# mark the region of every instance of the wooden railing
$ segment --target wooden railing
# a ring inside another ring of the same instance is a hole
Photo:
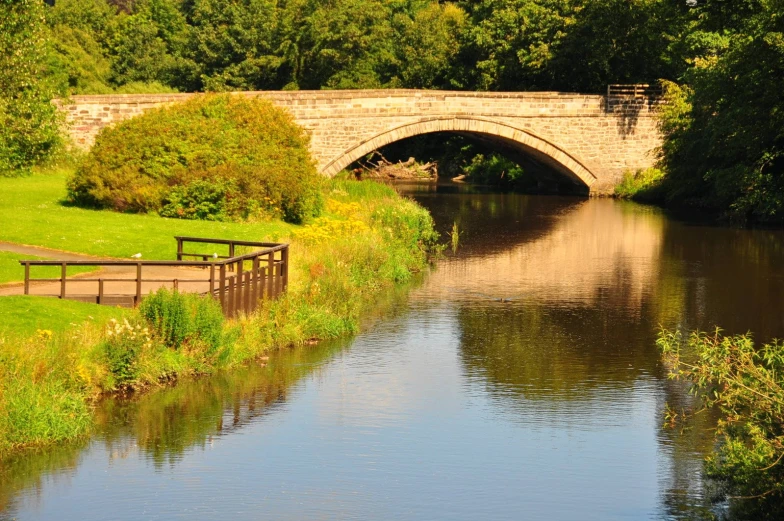
[[[642,84],[615,84],[607,86],[607,98],[622,98],[643,99],[656,98],[662,96],[662,88],[656,85]]]
[[[133,260],[82,261],[20,260],[25,269],[24,294],[31,294],[31,284],[44,289],[37,294],[104,304],[137,306],[145,295],[161,286],[208,295],[219,301],[226,316],[231,318],[240,313],[249,313],[256,309],[260,300],[275,298],[287,290],[288,282],[288,244],[267,243],[177,236],[177,261]],[[32,278],[31,269],[40,266],[57,266],[61,267],[60,278]],[[98,277],[84,276],[68,278],[68,268],[76,266],[101,268]],[[227,249],[228,255],[211,252],[184,252],[187,243],[192,243]],[[59,283],[55,292],[44,283]],[[237,255],[237,246],[251,251]],[[186,262],[185,257],[201,259]]]

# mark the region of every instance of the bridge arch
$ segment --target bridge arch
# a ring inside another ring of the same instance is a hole
[[[335,175],[355,161],[379,148],[406,138],[428,133],[445,132],[479,136],[492,141],[500,142],[506,146],[514,148],[564,174],[572,181],[588,188],[597,180],[596,176],[567,151],[527,130],[520,129],[507,124],[483,118],[471,117],[436,117],[422,119],[384,131],[351,147],[325,165],[320,171],[327,176]]]

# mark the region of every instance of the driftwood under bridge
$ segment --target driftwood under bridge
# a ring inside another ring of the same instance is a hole
[[[261,300],[274,299],[287,290],[288,281],[289,252],[287,244],[177,236],[177,261],[137,260],[83,260],[69,261],[47,260],[20,260],[25,269],[24,294],[47,296],[101,304],[131,307],[138,306],[144,296],[163,287],[210,296],[218,301],[227,317],[232,318],[241,313],[249,313],[256,309]],[[34,278],[32,272],[39,266],[60,266],[60,276],[56,278]],[[98,267],[98,273],[68,277],[68,270],[75,267]],[[186,244],[193,248],[202,251],[186,251]]]

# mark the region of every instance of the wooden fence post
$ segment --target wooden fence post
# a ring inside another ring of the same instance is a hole
[[[142,290],[142,263],[138,261],[137,265],[136,276],[136,291],[134,301],[136,306],[140,305]]]
[[[224,315],[228,316],[228,308],[226,300],[226,267],[225,263],[221,263],[219,270],[219,301],[224,312]]]
[[[267,294],[270,299],[274,298],[276,296],[274,292],[274,252],[270,252],[268,255],[267,272]]]
[[[61,285],[60,298],[65,300],[66,294],[66,285],[67,267],[67,263],[63,262],[61,265],[61,280],[60,278]]]
[[[254,256],[252,263],[252,274],[253,272],[252,280],[252,308],[256,309],[259,299],[261,298],[259,294],[260,284],[259,285],[260,273],[259,274],[260,269],[259,256]]]
[[[283,292],[287,291],[288,282],[289,260],[289,248],[287,244],[281,251],[281,259],[282,281],[282,290]]]
[[[228,296],[227,311],[228,309],[227,318],[234,318],[235,306],[235,288],[236,276],[232,276],[227,279],[228,285]]]
[[[251,297],[252,293],[251,278],[252,273],[247,271],[243,273],[245,281],[243,292],[243,307],[246,314],[250,313],[251,309]]]
[[[237,287],[235,295],[236,301],[234,302],[234,306],[235,314],[242,309],[243,295],[243,283],[244,279],[243,266],[242,260],[238,262],[235,262],[236,266],[235,270],[236,274],[235,282]]]

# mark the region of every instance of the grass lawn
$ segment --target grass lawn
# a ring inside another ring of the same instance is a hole
[[[24,280],[24,267],[17,262],[21,259],[33,259],[37,260],[43,258],[27,255],[21,255],[14,253],[4,251],[0,251],[0,283]],[[32,277],[37,278],[55,278],[60,276],[60,268],[56,266],[42,266],[31,270]],[[96,268],[75,266],[68,269],[69,276],[79,273],[94,271]]]
[[[65,182],[71,171],[62,170],[20,178],[0,178],[0,222],[5,223],[0,229],[0,240],[98,256],[128,258],[139,252],[145,260],[171,260],[176,258],[176,243],[172,236],[177,235],[261,241],[276,241],[289,236],[295,226],[279,221],[256,223],[239,223],[166,219],[156,215],[128,214],[71,207],[61,205],[66,195]]]
[[[55,332],[65,330],[88,321],[103,324],[112,318],[119,319],[131,311],[126,309],[47,297],[27,296],[2,296],[0,300],[0,339],[6,336],[10,336],[22,338],[35,334],[38,329],[46,329]]]

